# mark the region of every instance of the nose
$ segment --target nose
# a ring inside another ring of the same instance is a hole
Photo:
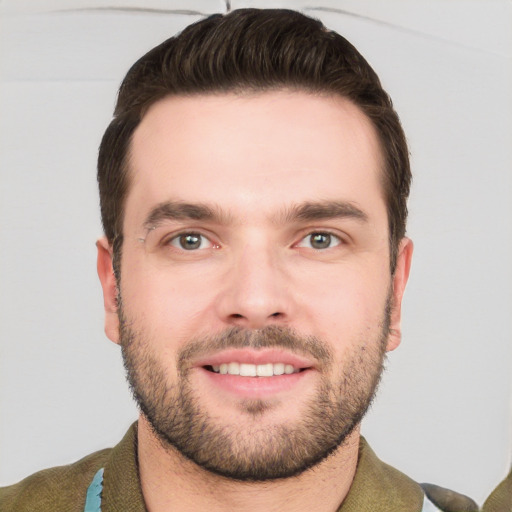
[[[283,325],[289,322],[294,307],[292,297],[290,279],[282,262],[276,254],[270,249],[264,250],[253,247],[245,247],[241,255],[233,260],[217,301],[217,312],[223,322],[229,325],[253,329],[263,328],[268,325]]]

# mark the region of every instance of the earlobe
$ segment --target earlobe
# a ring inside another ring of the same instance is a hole
[[[391,300],[390,331],[386,350],[391,351],[398,347],[401,341],[401,309],[403,296],[408,279],[411,265],[413,250],[413,242],[408,238],[404,237],[401,241],[398,249],[398,253],[395,271],[393,275],[392,282],[393,287]]]
[[[103,292],[105,316],[105,332],[108,338],[115,343],[119,343],[119,326],[117,296],[117,286],[112,263],[112,248],[106,238],[102,237],[96,242],[97,252],[97,270]]]

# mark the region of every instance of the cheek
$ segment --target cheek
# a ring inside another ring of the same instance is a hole
[[[174,336],[185,335],[184,330],[186,326],[194,326],[201,318],[204,323],[205,315],[214,301],[214,288],[211,273],[200,265],[191,267],[168,266],[164,268],[141,261],[131,261],[127,259],[125,268],[131,268],[130,272],[122,273],[121,282],[121,292],[124,310],[127,317],[143,321],[146,330],[159,332],[163,330]]]
[[[304,308],[314,325],[318,335],[340,347],[348,346],[375,338],[375,333],[380,333],[385,312],[390,282],[389,271],[379,272],[357,269],[350,269],[344,268],[331,272],[323,278],[324,287],[318,286],[318,280],[314,281],[316,286],[304,282],[302,292]]]

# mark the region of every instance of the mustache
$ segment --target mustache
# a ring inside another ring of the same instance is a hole
[[[289,327],[279,326],[268,326],[261,329],[251,330],[239,327],[233,327],[216,334],[207,336],[191,341],[177,355],[177,365],[179,370],[184,371],[191,366],[190,362],[195,359],[216,352],[228,349],[239,349],[250,348],[256,350],[267,348],[278,348],[285,349],[304,356],[314,358],[320,365],[325,367],[331,364],[333,357],[329,346],[322,340],[314,336],[302,336]]]

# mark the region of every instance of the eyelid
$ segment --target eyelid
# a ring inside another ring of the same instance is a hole
[[[292,245],[295,247],[301,247],[299,244],[305,240],[308,237],[314,234],[325,234],[337,239],[340,243],[336,245],[347,245],[350,241],[350,237],[347,235],[336,230],[328,228],[308,228],[307,230],[303,230],[299,236],[299,240]]]
[[[213,242],[207,237],[200,233],[187,232],[175,236],[170,238],[166,243],[179,250],[186,250],[195,251],[207,249],[213,247]],[[181,245],[180,240],[181,242],[182,237],[189,237],[189,236],[197,238],[200,240],[199,247],[187,249]],[[202,247],[206,244],[209,247]]]
[[[175,240],[184,235],[194,235],[202,237],[204,239],[208,240],[210,246],[203,249],[195,249],[198,250],[202,250],[214,248],[219,248],[220,244],[216,240],[213,234],[207,233],[203,229],[188,228],[184,228],[168,233],[159,238],[158,242],[155,244],[162,247],[171,247],[180,250],[184,251],[186,250],[176,245],[170,243]]]

